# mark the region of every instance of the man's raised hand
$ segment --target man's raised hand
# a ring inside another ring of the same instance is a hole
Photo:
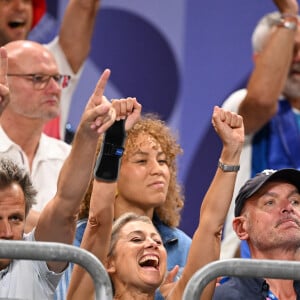
[[[112,104],[108,101],[104,95],[104,91],[108,80],[110,75],[110,70],[106,69],[102,74],[99,79],[93,93],[90,98],[86,106],[85,111],[82,118],[81,123],[88,124],[90,129],[100,134],[106,131],[114,122],[116,118],[116,114],[115,110],[112,106]]]

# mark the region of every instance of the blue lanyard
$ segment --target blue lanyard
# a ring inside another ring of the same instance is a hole
[[[269,289],[268,294],[268,295],[266,299],[267,300],[279,300]]]

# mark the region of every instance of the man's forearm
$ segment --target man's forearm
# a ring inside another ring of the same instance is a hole
[[[63,50],[74,73],[78,71],[89,54],[91,41],[96,17],[100,4],[100,0],[70,0],[66,9],[60,30],[59,37],[59,42]]]

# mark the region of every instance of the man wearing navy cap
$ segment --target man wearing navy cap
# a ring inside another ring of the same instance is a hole
[[[235,217],[233,221],[233,228],[240,240],[247,241],[252,258],[259,259],[294,260],[299,260],[300,234],[300,171],[293,169],[281,169],[277,171],[273,170],[265,170],[246,182],[239,191],[235,201]],[[231,300],[238,299],[300,299],[300,282],[291,280],[255,278],[230,278],[227,282],[217,287],[213,299]]]

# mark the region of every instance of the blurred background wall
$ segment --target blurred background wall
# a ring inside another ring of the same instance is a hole
[[[170,125],[178,136],[185,153],[179,159],[179,178],[185,189],[186,201],[180,227],[189,234],[192,235],[197,225],[199,206],[215,171],[221,145],[211,125],[211,114],[214,105],[220,105],[232,91],[245,86],[252,66],[251,34],[257,21],[266,13],[275,9],[272,1],[252,0],[248,1],[234,0],[205,0],[102,0],[94,34],[90,56],[84,68],[81,80],[72,103],[69,118],[70,124],[75,131],[82,111],[89,96],[92,92],[101,72],[106,68],[111,68],[112,72],[106,92],[108,98],[135,96],[142,103],[144,112],[156,112]],[[68,0],[47,0],[48,12],[39,25],[31,34],[31,38],[43,42],[49,42],[57,32]]]

